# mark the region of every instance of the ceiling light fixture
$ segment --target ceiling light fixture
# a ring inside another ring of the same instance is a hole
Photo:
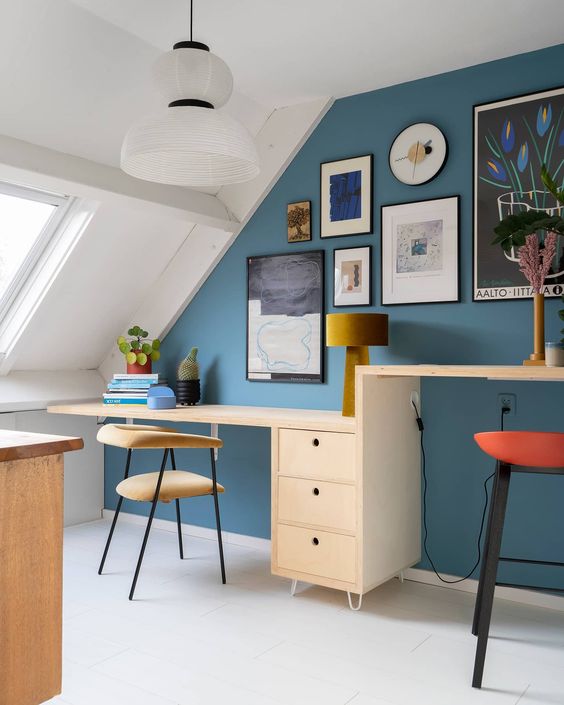
[[[230,70],[224,61],[210,51],[208,45],[192,40],[193,4],[190,0],[190,40],[174,43],[173,50],[158,58],[153,69],[153,76],[159,90],[169,104],[167,109],[155,115],[147,116],[133,124],[125,136],[121,153],[121,168],[130,175],[147,181],[198,188],[211,188],[250,180],[259,173],[258,155],[252,137],[243,125],[227,114],[216,110],[229,100],[233,87],[233,78]]]

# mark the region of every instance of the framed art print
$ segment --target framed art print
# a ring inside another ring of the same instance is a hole
[[[517,250],[513,249],[506,254],[499,245],[493,246],[494,230],[499,221],[509,215],[529,210],[543,210],[555,215],[562,212],[555,198],[545,189],[540,177],[543,162],[561,187],[564,170],[564,88],[546,91],[474,106],[474,198],[473,211],[474,233],[474,263],[473,300],[481,301],[519,299],[531,296],[532,290],[520,269]],[[562,293],[564,284],[564,240],[558,237],[559,242],[551,269],[546,279],[544,292],[546,296],[556,296]]]
[[[334,249],[334,290],[333,303],[335,307],[358,306],[371,306],[371,246],[344,249]]]
[[[287,205],[287,219],[288,243],[308,241],[311,240],[311,201],[303,201],[301,202],[291,203]]]
[[[431,200],[383,206],[381,210],[381,230],[382,236],[381,271],[382,305],[447,302],[459,302],[459,195]]]
[[[253,381],[308,382],[318,383],[323,381],[324,265],[324,251],[309,251],[300,253],[249,257],[247,261],[248,282],[247,325],[247,379]]]
[[[372,189],[373,155],[367,155],[337,161],[322,163],[320,176],[321,238],[358,234],[368,234],[372,232]]]

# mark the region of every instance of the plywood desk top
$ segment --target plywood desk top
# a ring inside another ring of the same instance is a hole
[[[491,365],[443,365],[421,364],[419,365],[388,365],[382,366],[374,365],[357,367],[357,374],[368,375],[399,377],[441,377],[480,378],[493,380],[536,381],[564,381],[564,367],[529,366],[517,365],[513,366]]]
[[[151,410],[143,406],[127,405],[109,405],[98,402],[86,402],[88,403],[49,406],[47,410],[52,413],[145,420],[159,420],[163,421],[263,427],[271,428],[276,427],[310,429],[355,433],[355,419],[341,416],[341,411],[221,405],[178,406],[174,409],[166,410]]]
[[[83,442],[81,438],[7,430],[0,430],[0,462],[32,458],[50,455],[54,455],[83,448]]]

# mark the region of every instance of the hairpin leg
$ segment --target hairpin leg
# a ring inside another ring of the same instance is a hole
[[[352,597],[352,593],[348,591],[347,592],[348,601],[350,609],[354,611],[358,611],[360,610],[362,605],[363,595],[361,594],[358,595],[358,602],[357,606],[353,606]]]
[[[213,423],[211,424],[210,425],[210,435],[215,438],[219,437],[218,423]],[[213,451],[215,460],[217,461],[219,453],[219,449],[215,448]]]
[[[403,585],[404,581],[404,572],[403,570],[399,572],[398,577],[399,580]]]
[[[296,589],[297,587],[298,581],[294,579],[295,580],[292,580],[290,588],[290,594],[292,597],[295,596]]]

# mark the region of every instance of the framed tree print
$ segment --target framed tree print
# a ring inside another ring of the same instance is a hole
[[[368,234],[372,232],[372,189],[373,155],[365,155],[321,164],[320,184],[321,222],[321,238],[359,234]]]
[[[323,381],[324,267],[324,251],[309,251],[300,253],[249,257],[247,261],[248,284],[247,321],[247,379],[253,381],[319,383]]]
[[[372,302],[371,289],[371,246],[338,249],[334,249],[334,288],[333,303],[334,307],[358,306],[370,306]]]
[[[546,191],[540,177],[541,167],[544,163],[561,188],[564,183],[564,87],[503,100],[474,107],[474,269],[473,298],[477,301],[505,300],[525,298],[532,295],[532,291],[519,267],[518,252],[513,249],[505,254],[500,246],[491,246],[495,226],[506,216],[529,210],[543,210],[551,214],[562,214],[562,208],[551,194]],[[545,296],[557,296],[562,293],[564,284],[564,239],[559,238],[558,248],[545,283]]]
[[[381,212],[381,230],[382,236],[381,271],[382,305],[425,303],[459,302],[459,196],[431,200],[383,206]]]

